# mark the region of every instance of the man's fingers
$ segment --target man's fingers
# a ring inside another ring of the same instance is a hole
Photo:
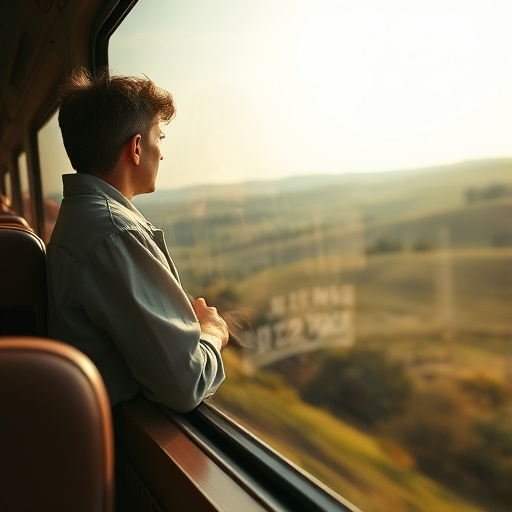
[[[206,302],[204,298],[199,298],[195,300],[194,304],[194,308],[196,311],[204,311],[207,307]]]

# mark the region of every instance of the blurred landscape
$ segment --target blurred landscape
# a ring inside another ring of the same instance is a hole
[[[506,511],[512,497],[512,159],[494,159],[426,169],[383,173],[293,177],[282,180],[199,187],[175,191],[162,191],[134,201],[147,218],[162,229],[187,291],[203,296],[222,311],[243,309],[251,325],[245,331],[252,333],[272,319],[272,301],[321,288],[349,285],[354,291],[353,318],[353,344],[308,352],[303,350],[249,373],[244,363],[249,349],[233,346],[224,352],[228,377],[213,401],[285,455],[365,511]],[[307,314],[298,307],[294,316]]]
[[[512,159],[495,159],[417,170],[381,173],[299,176],[280,180],[193,187],[181,190],[158,191],[150,195],[137,197],[135,202],[147,217],[164,230],[185,281],[196,282],[198,278],[207,283],[225,278],[246,277],[272,266],[331,256],[353,256],[360,263],[360,257],[372,253],[426,250],[440,248],[443,230],[447,234],[450,248],[511,247]],[[204,262],[197,266],[198,258]]]

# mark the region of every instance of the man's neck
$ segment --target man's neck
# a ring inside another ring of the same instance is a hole
[[[130,173],[130,169],[121,169],[116,166],[116,167],[107,174],[100,173],[96,172],[90,173],[100,179],[101,179],[116,189],[124,196],[131,201],[135,195],[135,191],[133,185],[129,179]]]

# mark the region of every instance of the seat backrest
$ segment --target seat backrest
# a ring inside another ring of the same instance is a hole
[[[27,229],[31,229],[30,225],[28,223],[23,217],[15,215],[16,214],[6,213],[1,213],[0,216],[0,225],[4,225],[5,224],[9,225],[12,224],[17,225],[23,227]]]
[[[46,257],[45,246],[41,239],[33,232],[22,227],[13,224],[9,225],[0,225],[0,336],[11,335],[45,336],[47,323],[46,313],[47,309],[46,272]]]
[[[109,512],[113,510],[114,491],[113,474],[114,455],[111,410],[104,384],[97,369],[85,355],[72,347],[56,341],[38,338],[0,337],[0,510],[12,512],[36,511],[41,512]]]

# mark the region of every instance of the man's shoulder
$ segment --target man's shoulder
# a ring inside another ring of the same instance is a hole
[[[63,175],[64,192],[65,196],[59,214],[58,222],[68,227],[81,225],[88,230],[92,229],[101,234],[121,230],[137,229],[138,225],[144,220],[128,199],[123,196],[121,192],[106,181],[96,176],[82,173]]]
[[[48,246],[58,246],[64,249],[78,259],[86,259],[88,254],[100,243],[118,233],[140,231],[140,226],[136,217],[125,207],[109,197],[93,194],[95,195],[83,195],[70,197],[63,200],[56,224]]]

